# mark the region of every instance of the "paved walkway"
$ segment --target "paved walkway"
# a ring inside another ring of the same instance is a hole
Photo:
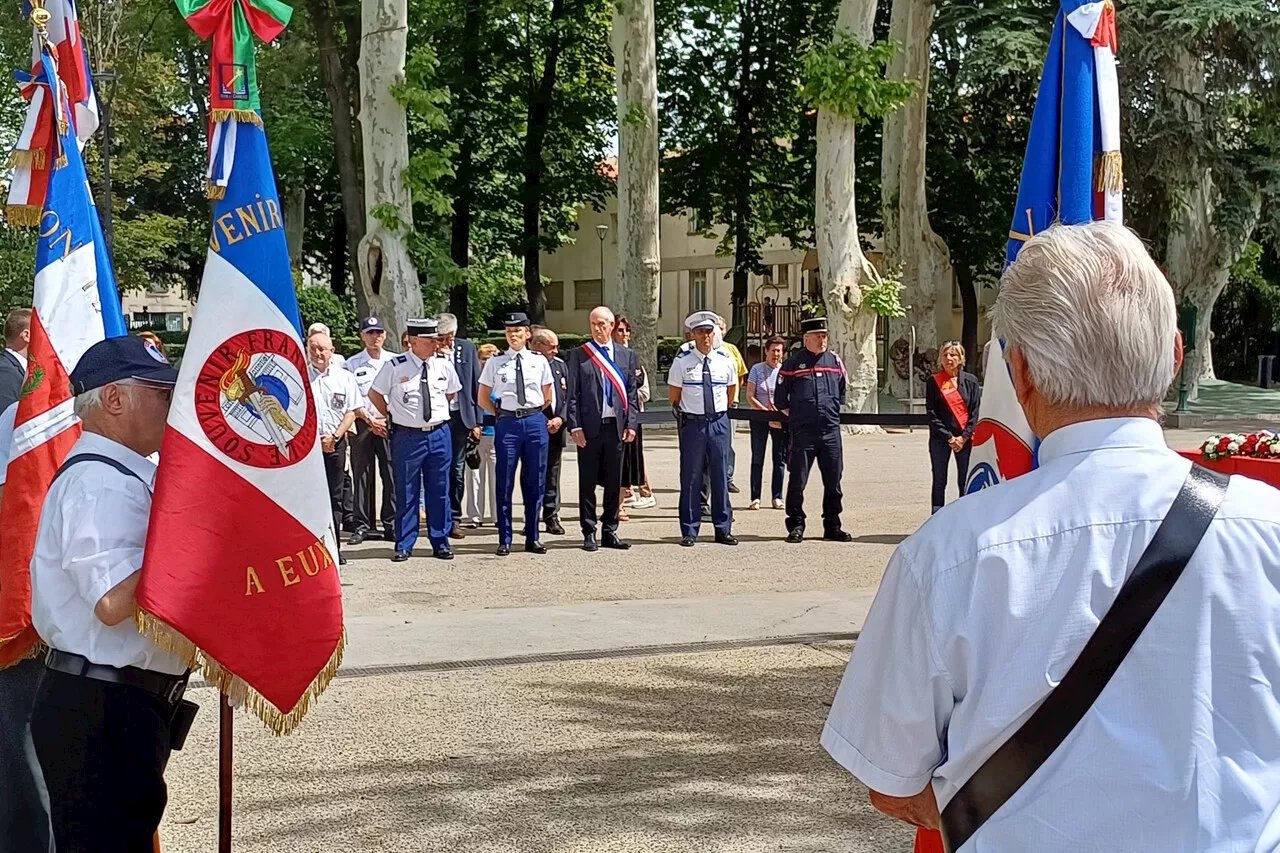
[[[249,715],[237,714],[235,851],[415,851],[580,853],[790,851],[861,853],[910,850],[911,832],[868,809],[864,791],[818,748],[818,733],[852,645],[820,642],[768,645],[768,639],[858,631],[893,548],[928,517],[927,437],[923,431],[845,437],[845,524],[855,542],[785,544],[781,511],[746,511],[749,453],[745,430],[737,436],[739,494],[733,496],[739,548],[711,545],[709,527],[696,548],[679,548],[675,508],[675,435],[656,431],[646,437],[647,461],[659,504],[622,525],[631,551],[584,553],[577,532],[575,452],[565,451],[566,537],[548,537],[549,554],[494,557],[496,535],[491,526],[461,542],[451,564],[422,557],[392,565],[386,542],[349,548],[344,591],[350,645],[342,673],[295,735],[275,739]],[[169,766],[170,804],[161,832],[166,853],[214,850],[217,796],[216,697],[207,687],[192,692],[203,707],[188,746]],[[755,646],[722,651],[630,657],[632,647],[754,640]],[[588,652],[598,659],[500,667],[496,658]],[[1196,447],[1206,432],[1167,433],[1174,447]],[[820,507],[820,486],[814,482],[805,505]]]

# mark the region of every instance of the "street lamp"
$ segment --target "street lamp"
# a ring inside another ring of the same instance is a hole
[[[598,236],[600,248],[599,261],[599,274],[601,285],[601,293],[603,298],[604,288],[604,274],[603,251],[603,246],[607,233],[609,230],[609,225],[603,223],[596,225],[596,231]]]

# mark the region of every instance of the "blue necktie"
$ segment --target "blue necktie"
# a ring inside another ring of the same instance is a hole
[[[613,400],[613,390],[611,382],[608,380],[607,373],[602,370],[602,380],[604,396],[604,402],[605,406],[612,406]],[[609,360],[608,348],[600,348],[605,361]]]
[[[703,413],[705,415],[715,414],[714,395],[709,355],[704,360],[702,379]]]

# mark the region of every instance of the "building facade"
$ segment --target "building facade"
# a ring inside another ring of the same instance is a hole
[[[131,291],[123,293],[121,297],[122,308],[129,331],[185,331],[189,329],[195,308],[195,302],[187,296],[180,281],[167,284],[156,283],[142,291]]]
[[[577,240],[541,257],[541,273],[548,279],[546,321],[556,331],[587,334],[589,312],[598,305],[619,306],[617,266],[618,255],[616,198],[610,197],[601,211],[586,207],[579,210]],[[732,257],[717,256],[718,239],[701,234],[704,225],[689,214],[661,217],[660,232],[661,269],[658,332],[660,336],[683,336],[682,320],[695,310],[710,310],[730,318],[733,283]],[[763,245],[762,260],[769,273],[751,276],[748,289],[749,317],[754,313],[768,316],[767,326],[786,333],[790,327],[782,318],[797,316],[803,301],[821,301],[822,283],[815,252],[794,248],[786,238],[772,237]],[[937,329],[942,339],[959,339],[964,321],[958,288],[953,283],[949,293],[939,294],[936,306]],[[982,309],[979,324],[979,345],[989,338],[989,324]],[[906,337],[907,331],[894,326],[903,321],[890,321],[890,338]],[[985,309],[994,297],[993,291],[979,292],[980,306]],[[869,259],[878,266],[881,258],[872,238]],[[919,341],[919,349],[926,350],[935,343]]]

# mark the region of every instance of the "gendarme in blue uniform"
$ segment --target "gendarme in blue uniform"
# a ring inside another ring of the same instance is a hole
[[[544,493],[549,441],[548,422],[542,411],[550,402],[551,387],[554,381],[549,363],[545,357],[528,349],[529,319],[524,313],[513,313],[504,320],[510,344],[513,334],[523,339],[519,349],[512,348],[486,361],[479,380],[481,398],[490,398],[489,388],[496,410],[495,436],[497,501],[498,556],[509,555],[512,538],[512,498],[517,460],[521,466],[521,486],[524,509],[526,551],[541,554],[547,549],[538,541],[538,527]]]
[[[704,354],[695,347],[677,353],[668,374],[668,388],[681,390],[677,406],[679,414],[680,484],[679,515],[683,546],[693,546],[699,531],[701,516],[701,490],[704,471],[709,471],[711,513],[717,543],[733,545],[738,544],[731,534],[732,515],[728,490],[728,465],[730,436],[728,412],[731,391],[736,391],[738,379],[737,369],[732,359],[718,348]],[[694,332],[714,329],[717,317],[713,312],[697,312],[686,319],[686,328]]]
[[[839,415],[846,396],[847,378],[843,363],[835,353],[825,349],[826,329],[825,318],[814,318],[801,323],[807,343],[823,349],[819,354],[805,348],[788,358],[781,366],[775,394],[776,408],[789,412],[790,449],[788,466],[790,474],[786,496],[786,521],[789,542],[801,542],[805,528],[804,491],[812,465],[816,461],[823,480],[823,516],[824,538],[836,541],[848,541],[851,537],[841,529],[842,496],[841,483],[843,464]]]

